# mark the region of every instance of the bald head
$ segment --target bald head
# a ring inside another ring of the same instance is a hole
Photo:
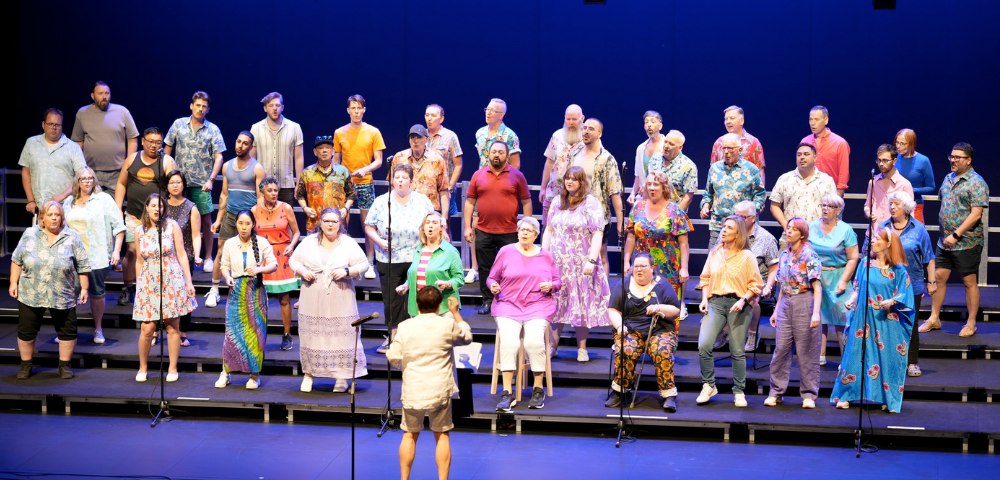
[[[571,104],[566,108],[564,119],[564,139],[566,143],[572,145],[578,143],[581,138],[580,126],[584,120],[582,109],[579,105]]]

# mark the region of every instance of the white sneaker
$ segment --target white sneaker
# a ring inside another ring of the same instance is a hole
[[[478,278],[479,276],[477,270],[470,269],[466,275],[465,278],[465,283],[468,284],[475,282]]]
[[[246,389],[250,390],[254,390],[258,388],[259,384],[258,379],[260,374],[251,374],[249,379],[246,385]]]
[[[679,320],[681,321],[685,320],[688,316],[689,314],[686,305],[682,305],[682,307],[680,311]]]
[[[748,332],[747,338],[745,346],[745,352],[752,352],[755,350],[757,343],[757,336],[758,336],[757,332]]]
[[[820,365],[826,365],[827,363],[826,357],[824,356],[820,356],[819,366]]]
[[[746,395],[741,393],[737,393],[735,394],[734,395],[734,403],[736,407],[747,407],[747,402],[745,396]]]
[[[385,354],[387,351],[389,347],[389,341],[388,336],[384,336],[384,340],[382,344],[378,347],[377,346],[376,352],[380,354]]]
[[[348,381],[345,379],[337,379],[333,391],[339,393],[346,392],[348,389]]]
[[[313,376],[305,375],[301,383],[300,387],[300,391],[305,392],[311,392],[313,383]]]
[[[802,404],[802,408],[807,409],[813,409],[816,407],[815,402],[813,399],[803,399]]]
[[[102,331],[95,331],[94,336],[94,343],[97,344],[104,344],[106,340],[104,336],[103,335]]]
[[[578,351],[577,361],[580,362],[586,362],[590,361],[588,353],[586,349],[579,348]]]
[[[764,404],[765,406],[769,406],[773,407],[777,405],[778,401],[777,397],[771,396],[770,396],[765,399]]]
[[[214,261],[212,258],[208,258],[203,260],[204,262],[202,269],[204,273],[212,273],[214,266]]]
[[[147,379],[147,372],[143,372],[141,371],[136,374],[135,380],[138,382],[145,382]]]
[[[230,382],[230,376],[228,372],[223,371],[215,384],[215,388],[223,388],[227,386]]]
[[[212,287],[209,292],[205,296],[206,300],[205,301],[205,307],[216,307],[220,299],[220,296],[218,291],[218,287]]]
[[[376,272],[374,268],[374,266],[369,266],[369,267],[365,273],[364,276],[365,279],[375,279],[376,277]]]
[[[717,388],[706,383],[704,383],[700,394],[696,399],[696,403],[701,404],[706,403],[713,397],[718,394]]]

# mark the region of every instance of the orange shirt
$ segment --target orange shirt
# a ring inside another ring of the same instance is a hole
[[[764,283],[757,265],[756,257],[748,248],[736,253],[727,259],[727,252],[724,248],[720,247],[713,250],[708,257],[700,277],[699,287],[708,292],[709,297],[720,295],[735,294],[742,297],[748,294],[759,295]]]
[[[372,162],[374,152],[386,149],[380,130],[364,122],[360,128],[351,128],[350,123],[335,130],[334,143],[335,152],[342,154],[341,164],[352,173],[361,168],[369,166]],[[360,179],[351,177],[355,184],[372,184],[372,177],[369,173]]]

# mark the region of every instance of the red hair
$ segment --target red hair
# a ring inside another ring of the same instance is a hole
[[[903,246],[900,238],[898,234],[893,234],[892,230],[888,227],[876,228],[875,233],[878,237],[887,242],[886,253],[886,257],[890,265],[894,266],[899,265],[908,265]]]
[[[903,137],[904,141],[906,141],[910,150],[916,150],[917,138],[916,133],[911,129],[907,128],[903,128],[897,132],[896,136],[894,140],[899,138],[901,136]]]

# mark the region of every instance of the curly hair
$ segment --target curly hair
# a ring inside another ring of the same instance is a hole
[[[584,201],[590,189],[589,183],[585,172],[580,166],[574,166],[569,168],[563,176],[562,190],[560,196],[562,209],[573,209]],[[580,185],[576,192],[571,196],[565,186],[565,182],[569,179],[576,180]]]

